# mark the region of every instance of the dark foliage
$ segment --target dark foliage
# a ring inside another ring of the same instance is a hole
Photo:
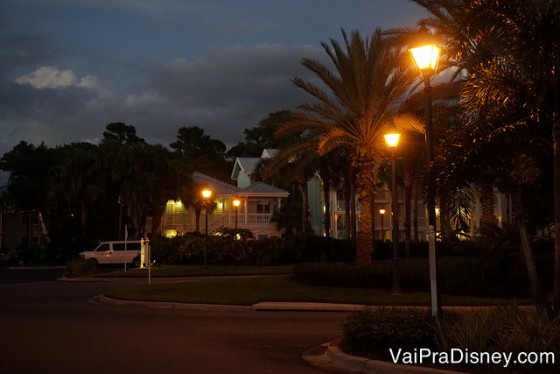
[[[390,349],[397,349],[401,348],[405,351],[412,351],[416,348],[435,348],[435,342],[433,327],[433,319],[427,312],[409,308],[382,307],[375,310],[358,312],[346,319],[343,325],[344,331],[341,347],[346,352],[369,357],[373,352],[377,354],[377,358],[390,359]]]
[[[202,263],[205,249],[209,264],[224,265],[281,265],[312,261],[353,261],[355,251],[354,242],[313,236],[298,236],[282,239],[273,238],[260,240],[252,240],[248,238],[236,240],[234,235],[228,231],[226,235],[208,236],[193,234],[172,238],[157,238],[152,241],[153,257],[161,264],[198,264]]]

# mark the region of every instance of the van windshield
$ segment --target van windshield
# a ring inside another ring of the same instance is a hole
[[[108,243],[104,243],[100,244],[97,248],[96,251],[101,251],[99,252],[105,251],[109,251],[110,249],[110,247]]]

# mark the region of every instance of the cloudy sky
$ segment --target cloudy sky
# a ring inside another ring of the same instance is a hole
[[[366,37],[377,27],[386,28],[412,26],[427,13],[410,0],[70,0],[0,0],[0,156],[22,140],[37,145],[43,142],[50,146],[79,141],[97,141],[109,122],[121,122],[135,126],[139,135],[152,143],[167,145],[175,139],[178,129],[183,126],[200,126],[206,133],[230,146],[244,139],[243,129],[254,127],[271,112],[294,108],[307,98],[289,82],[293,76],[307,76],[299,61],[306,56],[322,60],[326,55],[319,44],[332,38],[340,40],[340,29],[359,30]]]

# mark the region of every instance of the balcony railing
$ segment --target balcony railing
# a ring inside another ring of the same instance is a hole
[[[268,226],[274,226],[274,224],[270,222],[272,214],[268,213],[249,213],[246,215],[242,213],[238,213],[237,218],[237,227],[251,229],[260,228]],[[195,231],[196,226],[195,214],[174,214],[172,215],[167,215],[163,223],[164,229],[169,228],[173,228],[183,232],[190,232]],[[213,231],[221,227],[225,227],[234,228],[236,225],[236,217],[235,212],[227,212],[224,214],[208,214],[208,230]],[[203,211],[200,216],[200,229],[203,231],[205,227],[205,212]]]

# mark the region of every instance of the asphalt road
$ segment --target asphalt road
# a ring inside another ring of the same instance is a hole
[[[98,304],[94,298],[109,288],[123,286],[118,282],[66,282],[53,280],[64,271],[60,269],[40,270],[14,270],[2,268],[0,274],[0,372],[5,373],[242,373],[318,373],[322,371],[301,360],[301,353],[305,350],[340,336],[342,322],[346,314],[309,312],[249,312],[193,311]]]

